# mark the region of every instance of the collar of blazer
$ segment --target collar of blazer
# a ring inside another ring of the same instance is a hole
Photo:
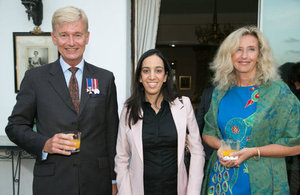
[[[90,98],[89,94],[86,91],[86,78],[93,78],[95,73],[94,67],[88,63],[86,62],[84,62],[84,68],[82,80],[81,95],[80,103],[79,108],[79,117],[82,116],[81,114],[88,101]]]

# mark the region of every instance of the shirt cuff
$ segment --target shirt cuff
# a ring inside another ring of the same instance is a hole
[[[42,160],[46,160],[48,155],[48,153],[43,151],[42,152]]]
[[[112,184],[116,184],[116,180],[112,180]]]

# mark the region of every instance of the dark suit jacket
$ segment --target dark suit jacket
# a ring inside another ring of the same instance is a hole
[[[33,194],[53,194],[57,195],[61,194],[68,195],[79,194],[83,195],[100,194],[111,194],[111,180],[116,178],[113,170],[118,122],[116,91],[113,74],[110,72],[92,65],[85,62],[83,74],[79,116],[76,112],[70,96],[62,70],[58,60],[56,62],[37,68],[27,71],[21,85],[20,91],[17,97],[17,102],[13,110],[6,128],[6,133],[11,140],[29,153],[33,154],[37,157],[34,169]],[[47,140],[55,134],[70,130],[78,130],[82,132],[81,145],[80,152],[67,156],[54,154],[54,155],[49,154],[46,160],[42,161],[41,156],[44,145]],[[86,91],[86,78],[94,78],[98,79],[98,85],[100,90],[100,94],[91,96]],[[37,133],[32,130],[34,119],[36,119]]]
[[[210,86],[212,87],[205,88],[202,94],[201,99],[197,112],[197,117],[196,117],[200,132],[201,138],[202,136],[204,125],[204,117],[207,112],[208,112],[210,105],[212,97],[212,92],[213,94],[214,87]],[[203,141],[204,150],[206,155],[205,158],[207,160],[209,159],[213,151],[213,149],[211,148]]]

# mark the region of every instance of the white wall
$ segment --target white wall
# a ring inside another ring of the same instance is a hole
[[[110,70],[115,74],[118,97],[119,113],[122,108],[124,103],[130,92],[131,67],[130,30],[130,19],[131,9],[130,0],[51,0],[43,0],[44,9],[43,20],[41,28],[44,32],[51,32],[51,20],[53,12],[57,9],[66,6],[72,5],[83,9],[86,13],[89,19],[90,40],[85,53],[85,60],[95,65]],[[28,21],[25,9],[20,0],[0,0],[0,20],[1,32],[0,41],[1,45],[0,50],[0,70],[0,136],[5,134],[5,127],[7,123],[7,118],[10,114],[16,101],[15,99],[16,95],[14,91],[14,75],[13,42],[12,32],[28,32],[32,30],[34,26],[32,20]],[[8,195],[12,194],[11,171],[11,166],[10,161],[4,160],[0,160],[0,195]],[[33,160],[26,160],[22,162],[21,172],[22,170],[21,185],[21,195],[32,194],[31,189]]]
[[[115,0],[111,1],[103,0],[78,0],[74,1],[68,0],[43,0],[44,10],[44,14],[41,29],[46,32],[51,32],[51,20],[53,12],[58,8],[71,5],[81,8],[85,11],[89,19],[90,40],[85,53],[85,59],[89,62],[95,65],[112,71],[115,75],[118,94],[119,110],[120,111],[124,102],[130,91],[130,74],[131,70],[130,57],[130,0]],[[0,135],[5,135],[4,129],[7,123],[7,118],[10,114],[15,103],[14,80],[13,40],[12,36],[12,32],[27,32],[32,30],[34,26],[32,20],[28,22],[25,9],[20,0],[0,0],[0,19],[1,32],[0,41],[1,45],[0,50],[0,57],[1,61],[0,66],[0,89],[1,93],[0,110]]]

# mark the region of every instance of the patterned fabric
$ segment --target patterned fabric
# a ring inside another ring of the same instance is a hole
[[[222,135],[222,139],[226,140],[229,139],[241,142],[240,143],[240,149],[245,148],[249,138],[253,125],[256,108],[256,102],[258,101],[259,95],[258,91],[256,86],[251,86],[249,87],[234,87],[228,91],[219,104],[218,123]],[[241,194],[246,195],[251,193],[249,180],[248,167],[246,162],[242,163],[239,168],[230,168],[222,166],[217,158],[211,173],[210,177],[209,190],[208,194]]]
[[[272,144],[278,144],[288,146],[293,146],[300,145],[300,105],[299,101],[283,81],[274,81],[258,87],[259,96],[255,115],[252,130],[247,143],[245,147],[257,147]],[[252,158],[245,160],[248,166],[251,194],[289,194],[289,189],[287,179],[286,167],[284,158],[262,157],[258,162]],[[219,103],[226,93],[228,91],[215,90],[213,94],[211,105],[209,110],[205,118],[205,122],[204,133],[222,139],[222,135],[217,124],[217,114],[219,111]],[[202,188],[202,194],[208,194],[209,186],[209,182],[211,171],[217,159],[216,150],[211,157],[205,172],[205,179]]]
[[[72,72],[72,75],[69,82],[69,89],[70,95],[72,99],[72,101],[75,107],[76,112],[79,113],[79,92],[78,83],[75,75],[78,69],[79,68],[74,67],[70,67],[72,68],[68,68],[70,69],[68,70]]]

